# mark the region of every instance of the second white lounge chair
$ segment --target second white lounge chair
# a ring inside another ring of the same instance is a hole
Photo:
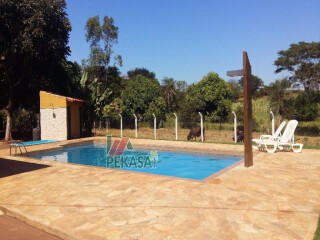
[[[282,131],[285,125],[286,125],[286,121],[283,121],[279,126],[276,131],[273,135],[261,135],[259,139],[252,139],[253,143],[257,144],[255,145],[253,145],[253,149],[260,150],[261,147],[263,142],[267,142],[271,140],[269,139],[274,139],[281,136]]]
[[[267,140],[260,143],[261,146],[269,153],[274,153],[277,149],[281,150],[286,149],[295,152],[301,152],[302,150],[303,144],[298,143],[294,143],[294,133],[296,128],[298,124],[298,120],[290,120],[288,123],[286,128],[281,137],[271,137]],[[267,147],[271,146],[272,148],[270,149]]]

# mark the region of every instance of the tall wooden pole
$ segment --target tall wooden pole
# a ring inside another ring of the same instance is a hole
[[[251,88],[252,90],[251,75],[251,66],[249,61],[248,56],[246,51],[243,51],[243,70],[244,102],[244,154],[245,156],[244,161],[245,167],[249,167],[253,165],[252,143],[252,93]]]

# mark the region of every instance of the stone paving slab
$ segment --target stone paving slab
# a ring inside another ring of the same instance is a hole
[[[5,240],[35,240],[39,239],[40,240],[61,240],[61,238],[56,237],[45,232],[41,231],[22,222],[12,217],[5,215],[1,215],[0,213],[0,239]]]
[[[35,225],[65,239],[313,239],[320,210],[320,150],[303,150],[303,153],[280,153],[272,154],[260,153],[254,157],[254,167],[246,168],[240,165],[207,182],[195,181],[101,168],[15,157],[11,159],[52,165],[51,167],[6,177],[0,179],[0,206]],[[241,153],[243,146],[204,143],[143,140],[133,140],[134,146],[167,147],[186,150],[195,148],[203,152],[220,153],[224,151]],[[92,139],[98,141],[102,138]]]

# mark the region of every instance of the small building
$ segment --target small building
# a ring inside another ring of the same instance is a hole
[[[41,137],[42,140],[58,140],[60,141],[70,139],[79,138],[82,136],[83,116],[83,106],[85,101],[80,99],[57,95],[49,92],[40,91],[40,115]]]

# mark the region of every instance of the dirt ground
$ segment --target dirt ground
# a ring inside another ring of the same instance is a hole
[[[205,130],[205,138],[206,142],[225,143],[233,143],[232,136],[233,138],[233,131],[223,130],[222,131],[216,130]],[[161,128],[157,130],[157,139],[164,140],[175,140],[175,132],[174,128]],[[310,146],[320,146],[320,137],[295,136],[296,141],[304,144]],[[138,138],[150,139],[154,139],[154,129],[146,127],[142,127],[138,129]],[[106,129],[97,129],[93,132],[98,136],[105,136],[106,134],[118,137],[120,136],[120,129],[109,129],[107,132]],[[189,129],[178,129],[178,140],[186,141],[188,133],[189,133]],[[134,129],[123,129],[123,136],[133,138],[135,137],[135,133]],[[253,138],[259,138],[262,133],[253,132]],[[200,138],[197,138],[197,141],[200,141]]]

